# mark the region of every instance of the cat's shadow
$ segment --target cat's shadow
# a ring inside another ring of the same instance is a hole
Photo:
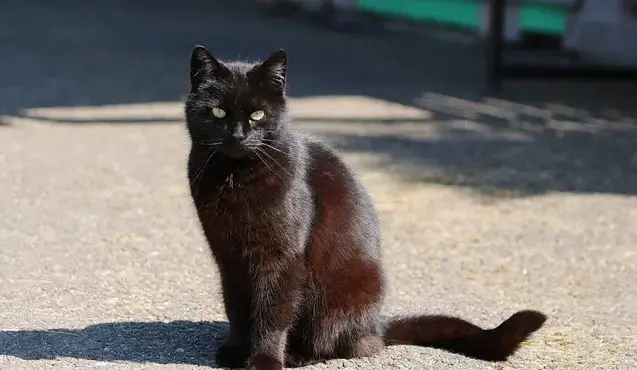
[[[12,356],[27,360],[53,359],[62,357],[103,361],[124,361],[142,363],[202,365],[214,366],[214,350],[227,336],[228,322],[216,322],[171,321],[173,322],[118,322],[97,324],[80,329],[18,330],[0,330],[0,356]]]

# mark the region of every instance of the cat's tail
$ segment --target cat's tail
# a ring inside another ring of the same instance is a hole
[[[385,345],[413,345],[437,348],[483,360],[492,361],[504,361],[517,350],[521,343],[542,326],[548,317],[538,311],[524,310],[516,313],[493,329],[483,329],[460,318],[438,315],[427,315],[403,318],[394,318],[387,325],[384,335]]]

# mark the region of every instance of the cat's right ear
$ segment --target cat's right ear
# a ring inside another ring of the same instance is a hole
[[[202,82],[212,79],[217,71],[221,68],[220,64],[211,54],[206,47],[197,44],[192,51],[190,65],[190,71],[191,87],[193,91],[197,89]]]

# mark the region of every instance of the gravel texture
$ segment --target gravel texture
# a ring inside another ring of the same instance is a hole
[[[337,34],[302,20],[268,19],[240,3],[187,1],[173,2],[12,2],[0,15],[0,226],[0,369],[194,369],[214,366],[212,353],[228,330],[218,289],[218,275],[202,238],[188,194],[184,172],[188,145],[179,101],[187,89],[188,55],[193,44],[204,43],[219,56],[259,57],[283,45],[290,53],[292,107],[299,129],[316,134],[340,148],[374,197],[381,217],[390,289],[385,309],[387,315],[420,312],[454,314],[492,327],[518,309],[531,308],[546,312],[550,319],[508,363],[490,364],[432,349],[401,346],[391,347],[375,358],[331,361],[311,369],[636,369],[637,363],[637,135],[630,110],[608,106],[586,85],[528,83],[497,100],[479,96],[479,50],[463,42],[437,38],[413,40]],[[615,86],[614,105],[635,96],[628,86]]]

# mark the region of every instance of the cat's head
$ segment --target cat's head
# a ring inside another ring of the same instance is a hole
[[[196,46],[192,52],[190,69],[191,89],[186,105],[186,116],[189,131],[194,144],[208,146],[221,153],[233,157],[241,157],[254,152],[259,145],[272,143],[287,123],[286,88],[287,57],[283,50],[276,51],[264,61],[259,63],[230,62],[226,63],[217,60],[204,46]]]

